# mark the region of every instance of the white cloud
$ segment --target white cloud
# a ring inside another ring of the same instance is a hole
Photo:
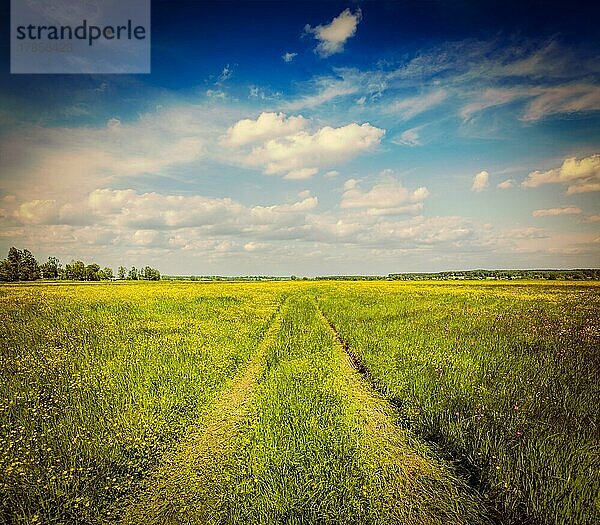
[[[223,69],[217,80],[217,85],[221,84],[230,79],[233,75],[233,69],[228,63]]]
[[[311,109],[336,99],[356,94],[361,89],[359,85],[348,80],[331,79],[327,77],[318,79],[311,85],[316,93],[302,96],[295,100],[290,101],[283,104],[282,108],[288,111],[295,111],[306,108]]]
[[[312,33],[319,42],[315,50],[321,57],[327,57],[343,51],[345,42],[353,36],[362,17],[362,12],[358,8],[353,14],[348,8],[326,25],[320,25],[313,28],[307,24],[305,27],[305,32]]]
[[[286,174],[291,178],[307,177],[309,173],[313,174],[321,168],[348,161],[358,155],[375,149],[380,143],[385,131],[366,123],[361,124],[353,123],[335,129],[328,126],[319,129],[313,133],[302,131],[266,141],[263,145],[255,146],[245,158],[244,163],[248,166],[260,168],[268,175]]]
[[[330,170],[325,173],[325,177],[330,178],[334,178],[338,176],[339,176],[339,172],[336,170]]]
[[[112,117],[104,126],[92,127],[61,127],[45,128],[40,126],[20,127],[0,143],[0,189],[28,195],[30,200],[62,197],[65,192],[72,194],[82,194],[100,186],[112,185],[115,180],[149,174],[156,176],[168,175],[172,168],[198,161],[207,155],[206,144],[213,132],[214,124],[208,124],[201,119],[208,112],[202,105],[184,108],[174,107],[169,110],[146,114],[131,122],[126,122]]]
[[[205,93],[208,98],[213,99],[217,99],[224,100],[228,97],[227,96],[225,92],[221,90],[217,90],[207,89]]]
[[[348,179],[344,185],[344,191],[340,204],[341,209],[361,209],[372,215],[392,215],[419,212],[422,208],[422,201],[428,197],[429,193],[426,187],[420,187],[412,192],[406,188],[398,181],[392,180],[376,184],[369,190],[365,191],[361,189],[358,182],[354,179]]]
[[[358,184],[359,181],[353,178],[352,178],[345,181],[343,187],[344,190],[349,190],[355,188]]]
[[[581,83],[579,84],[568,84],[560,86],[543,88],[539,90],[539,95],[527,105],[525,112],[522,118],[526,121],[536,121],[550,115],[575,113],[589,111],[600,110],[600,86],[589,84]]]
[[[287,63],[292,62],[293,60],[297,55],[297,53],[293,52],[286,52],[283,56],[282,54],[282,59]]]
[[[312,177],[318,173],[318,168],[301,168],[290,171],[284,178],[290,180],[300,180],[307,179]]]
[[[395,144],[409,146],[413,147],[421,145],[420,138],[420,127],[406,130],[399,135],[399,136],[391,141]]]
[[[488,88],[480,95],[466,105],[461,108],[460,113],[462,118],[467,119],[475,113],[482,111],[489,108],[507,104],[519,99],[535,95],[530,88],[519,88]]]
[[[309,216],[309,222],[317,239],[324,242],[352,244],[358,246],[367,246],[378,250],[381,255],[395,253],[399,250],[415,253],[426,253],[435,246],[462,248],[483,243],[481,237],[473,225],[461,217],[452,216],[425,218],[421,215],[400,219],[384,214],[372,214],[366,210],[360,213],[356,213],[339,218],[332,215]]]
[[[200,196],[166,195],[154,192],[140,194],[132,190],[97,189],[90,194],[87,200],[87,208],[100,220],[104,219],[118,226],[140,229],[173,229],[204,226],[238,216],[245,210],[243,206],[228,198],[217,199]]]
[[[505,190],[508,189],[512,188],[514,185],[514,180],[512,179],[506,179],[498,184],[497,187],[497,188]]]
[[[575,113],[600,109],[600,87],[585,83],[569,83],[564,85],[552,86],[519,86],[507,88],[491,88],[487,89],[473,101],[461,108],[460,115],[466,119],[476,113],[486,109],[518,101],[529,100],[521,117],[523,121],[537,121],[551,115]]]
[[[254,252],[265,248],[266,245],[263,243],[252,242],[254,241],[250,242],[249,242],[244,245],[244,250],[247,252]]]
[[[155,245],[157,240],[160,236],[159,232],[155,230],[136,230],[133,234],[132,238],[133,244],[137,245],[146,246],[150,246]]]
[[[387,106],[387,110],[393,113],[397,113],[401,115],[403,119],[407,120],[436,106],[446,99],[448,95],[447,91],[443,89],[440,89],[432,92],[414,97],[406,98],[396,101]]]
[[[58,218],[59,211],[60,207],[55,199],[36,199],[21,204],[16,211],[15,215],[18,220],[25,224],[33,225],[38,224],[43,224]]]
[[[306,215],[318,206],[318,199],[307,191],[301,192],[297,202],[267,206],[245,206],[229,198],[211,198],[198,195],[168,195],[155,192],[140,193],[131,189],[121,190],[102,188],[92,191],[82,202],[60,201],[54,199],[25,201],[3,199],[1,204],[5,207],[3,221],[9,220],[15,225],[34,225],[38,228],[43,225],[76,227],[78,223],[73,221],[73,216],[80,215],[87,217],[88,224],[107,232],[113,231],[112,240],[117,239],[122,235],[128,235],[131,242],[137,245],[156,244],[160,238],[165,242],[173,237],[177,231],[192,229],[197,236],[201,231],[207,236],[230,235],[243,236],[252,232],[268,236],[277,232],[301,229]],[[92,231],[91,227],[82,223],[83,228],[74,228],[73,231]],[[163,232],[161,237],[150,232]]]
[[[484,170],[474,176],[471,191],[480,192],[487,188],[489,185],[489,173]]]
[[[282,113],[263,112],[258,116],[256,120],[244,119],[237,122],[227,130],[224,140],[225,143],[237,146],[293,134],[305,128],[306,124],[306,120],[300,115],[287,117]]]
[[[532,212],[532,217],[560,216],[558,215],[577,215],[582,213],[582,210],[577,207],[570,206],[566,207],[555,208],[543,209],[539,209]]]
[[[600,191],[600,155],[596,154],[583,158],[580,160],[574,157],[565,159],[560,168],[556,168],[546,171],[536,171],[529,173],[528,177],[522,182],[522,186],[530,188],[538,187],[545,184],[559,184],[567,186],[567,194],[573,194],[589,192]]]
[[[268,100],[275,100],[279,98],[281,94],[277,92],[267,92],[264,88],[257,86],[252,86],[252,84],[249,88],[249,93],[248,98],[253,99],[257,99],[265,101]]]

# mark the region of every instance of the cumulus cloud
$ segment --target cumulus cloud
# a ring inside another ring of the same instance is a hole
[[[486,189],[489,185],[489,173],[484,170],[474,176],[473,181],[471,188],[471,191],[480,192]]]
[[[589,192],[600,191],[600,155],[596,154],[578,160],[574,157],[566,159],[560,167],[545,171],[536,171],[529,173],[528,177],[522,182],[522,187],[532,188],[547,184],[560,184],[567,187],[567,194],[573,194]]]
[[[512,188],[514,185],[514,180],[512,179],[506,179],[498,184],[497,187],[498,188],[504,190]]]
[[[263,112],[258,116],[256,120],[244,119],[237,122],[228,129],[224,138],[224,142],[231,145],[237,146],[283,136],[291,135],[305,128],[307,122],[301,115],[286,117],[283,113]]]
[[[305,27],[305,32],[313,34],[318,43],[315,52],[322,57],[328,57],[332,55],[343,51],[346,41],[356,33],[357,27],[362,17],[362,12],[358,8],[353,14],[350,9],[346,9],[336,17],[329,24],[323,25],[319,25],[313,28],[308,23]]]
[[[323,242],[340,242],[362,246],[369,246],[377,250],[382,254],[401,250],[414,253],[422,253],[436,246],[453,246],[454,248],[481,245],[482,237],[475,227],[462,217],[449,216],[426,218],[421,215],[405,218],[398,218],[382,215],[374,215],[363,212],[348,215],[340,218],[333,215],[316,215],[308,218],[313,235]]]
[[[366,210],[369,215],[391,215],[411,213],[415,213],[421,210],[423,206],[422,202],[428,197],[429,193],[426,187],[420,187],[412,192],[396,180],[392,180],[376,184],[368,190],[361,189],[358,180],[350,179],[344,183],[344,192],[339,206],[343,209],[351,209]]]
[[[533,210],[532,215],[534,217],[558,216],[561,215],[577,215],[582,213],[582,211],[579,207],[568,206],[566,207],[542,209]]]
[[[299,200],[292,203],[267,206],[246,206],[229,198],[214,198],[197,195],[169,195],[156,192],[140,193],[131,189],[119,190],[107,188],[100,188],[89,193],[85,199],[77,202],[61,201],[55,199],[23,201],[2,199],[6,218],[19,225],[77,225],[72,216],[79,214],[88,217],[88,223],[100,227],[139,232],[131,238],[138,244],[148,244],[154,237],[148,232],[155,231],[170,232],[189,228],[211,232],[236,232],[240,234],[249,231],[265,231],[282,227],[301,226],[303,216],[318,206],[318,198],[306,191],[299,194]]]
[[[293,60],[297,55],[297,53],[293,52],[286,52],[283,56],[282,54],[282,59],[287,63],[292,62]]]
[[[242,155],[242,164],[260,169],[267,175],[285,175],[291,179],[304,179],[313,176],[322,168],[345,162],[361,154],[375,149],[380,143],[385,131],[366,123],[361,124],[353,123],[336,128],[325,126],[313,132],[304,129],[306,122],[302,117],[286,117],[281,114],[268,114],[262,113],[256,121],[244,120],[237,123],[229,129],[224,142],[234,145],[240,145],[259,142],[247,153]]]

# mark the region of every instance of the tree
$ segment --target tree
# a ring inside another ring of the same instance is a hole
[[[38,264],[32,253],[26,249],[21,251],[14,247],[10,247],[8,254],[7,259],[2,261],[0,268],[0,280],[13,281],[23,280],[27,281],[32,280],[39,279],[41,275],[40,269]]]
[[[86,276],[86,267],[82,261],[71,261],[71,263],[66,265],[65,269],[65,273],[66,279],[77,280],[84,280]]]
[[[59,276],[59,272],[60,266],[59,259],[55,257],[48,257],[48,261],[40,266],[40,269],[42,273],[42,277],[45,279],[57,279]]]
[[[10,266],[7,260],[5,259],[1,261],[0,262],[0,281],[11,281],[12,279]]]
[[[34,256],[29,250],[25,249],[21,254],[21,262],[19,270],[19,280],[30,281],[38,279],[41,277],[41,274],[39,266]]]
[[[100,280],[100,276],[99,274],[100,270],[100,266],[96,263],[92,263],[85,268],[85,280],[90,281],[98,281]]]
[[[153,280],[157,281],[160,280],[160,273],[159,271],[148,266],[146,266],[142,271],[142,277],[147,280]]]
[[[138,270],[134,267],[130,267],[132,268],[129,270],[127,278],[130,280],[138,280],[139,278]]]
[[[113,279],[113,272],[111,268],[107,267],[103,268],[99,273],[101,279],[105,279],[109,280]]]
[[[119,266],[118,271],[118,279],[123,280],[126,278],[126,273],[127,271],[125,267],[123,266]]]
[[[15,248],[14,246],[9,249],[7,260],[9,280],[12,281],[16,281],[19,279],[21,262],[22,256],[22,252]]]

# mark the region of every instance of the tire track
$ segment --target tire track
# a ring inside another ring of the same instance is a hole
[[[411,436],[410,440],[413,446],[427,454],[432,453],[436,460],[450,464],[456,469],[456,481],[475,499],[479,501],[482,509],[482,514],[487,522],[494,525],[499,525],[504,522],[497,508],[489,501],[482,497],[480,492],[481,484],[478,475],[463,458],[457,457],[447,451],[441,442],[429,439],[413,433],[408,422],[404,420],[399,412],[402,408],[403,404],[401,400],[394,398],[390,398],[390,393],[377,380],[359,356],[352,352],[348,344],[343,338],[332,321],[325,314],[315,298],[316,307],[324,321],[329,327],[339,346],[343,351],[346,363],[352,368],[359,384],[364,389],[367,396],[371,396],[387,416],[388,420],[382,423],[381,418],[383,414],[378,416],[380,422],[374,426],[379,429],[387,428],[388,431],[393,431],[389,425],[390,423],[397,431],[401,431]]]
[[[205,482],[218,474],[219,468],[219,459],[226,454],[239,423],[245,416],[253,399],[254,387],[264,368],[266,352],[275,334],[279,331],[282,320],[282,311],[289,298],[285,297],[266,325],[263,337],[257,346],[255,354],[243,371],[237,375],[229,389],[217,400],[202,418],[202,422],[189,430],[187,435],[177,448],[165,457],[161,465],[147,480],[142,494],[125,509],[122,524],[155,524],[184,523],[187,511],[194,510],[187,507],[188,503],[202,497],[203,491],[209,490],[209,484]]]
[[[316,307],[321,317],[327,324],[334,335],[339,345],[343,350],[347,361],[356,372],[367,381],[369,387],[377,396],[385,398],[387,402],[395,408],[400,408],[401,403],[390,400],[385,389],[381,387],[361,358],[351,350],[348,344],[343,338],[332,321],[328,318],[320,307],[317,300],[315,298]]]

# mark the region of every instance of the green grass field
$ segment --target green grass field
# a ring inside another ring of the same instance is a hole
[[[117,283],[4,285],[0,287],[2,330],[0,336],[0,519],[3,523],[256,524],[346,523],[351,524],[592,524],[600,522],[600,287],[597,283],[502,282],[429,282]]]

